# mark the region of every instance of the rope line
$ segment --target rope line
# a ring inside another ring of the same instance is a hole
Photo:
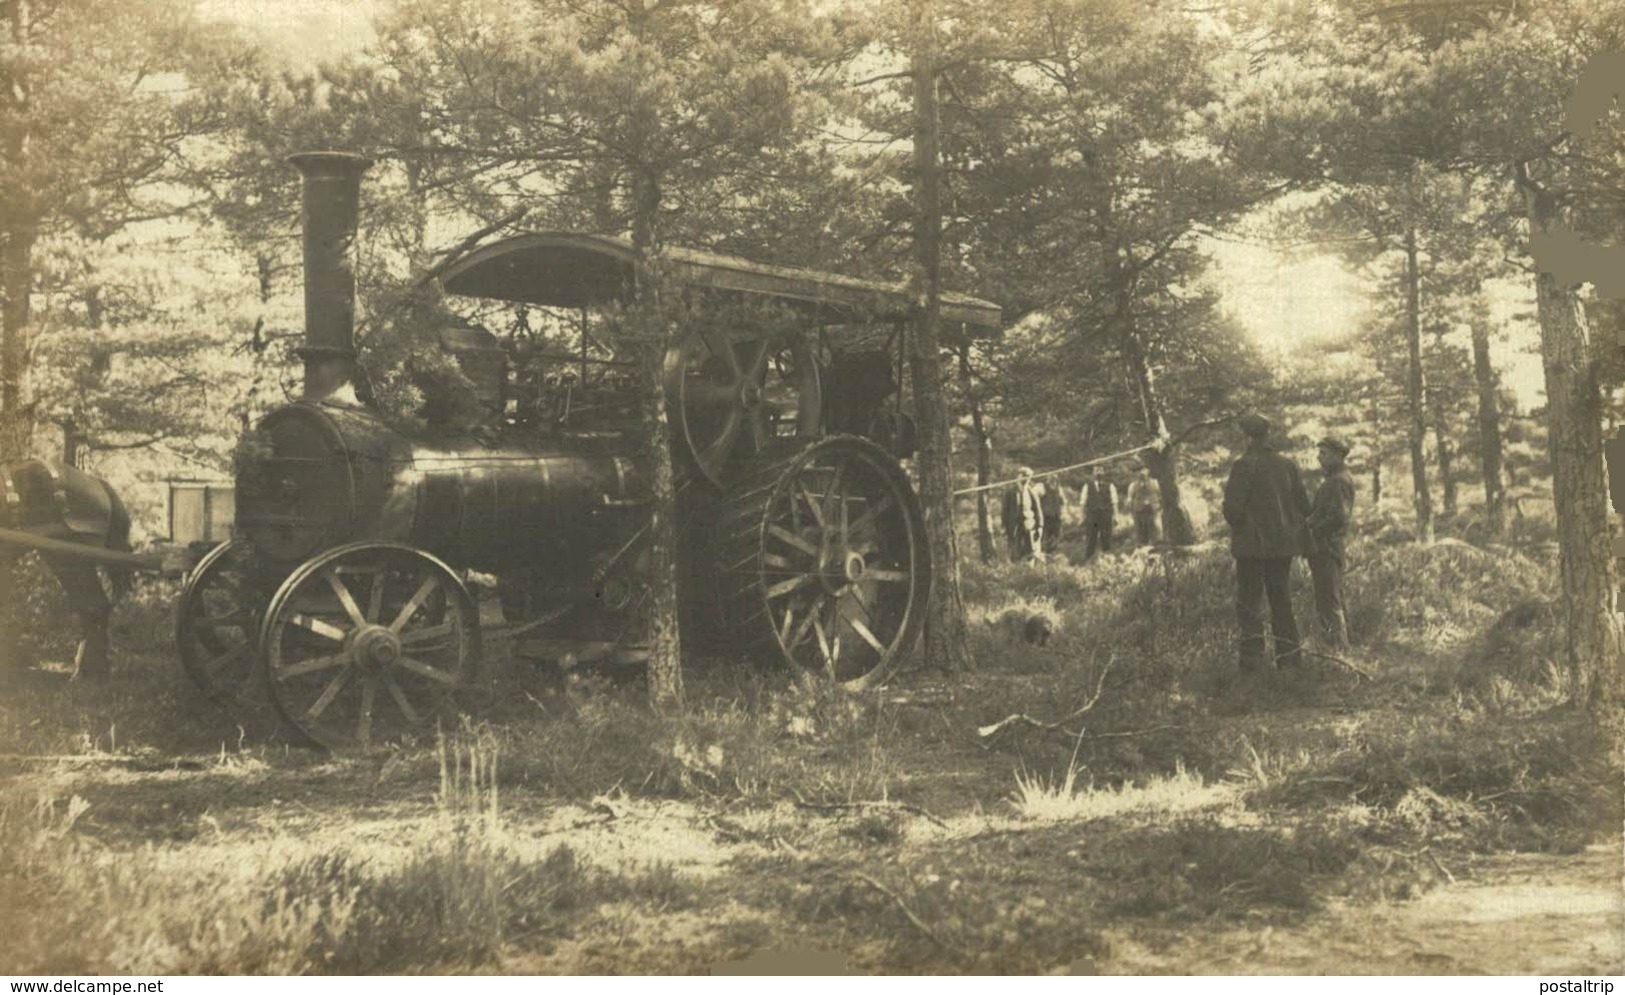
[[[1116,453],[1063,467],[1032,474],[1030,479],[1037,479],[1115,461],[1153,449],[1161,448],[1164,444],[1162,438],[1143,445]],[[1019,482],[1021,477],[960,489],[953,492],[954,497],[1007,486]]]

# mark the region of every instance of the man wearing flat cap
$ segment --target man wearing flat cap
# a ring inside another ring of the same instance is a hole
[[[1354,504],[1354,483],[1346,465],[1350,445],[1337,437],[1329,436],[1319,441],[1318,460],[1325,476],[1317,491],[1307,521],[1311,545],[1308,561],[1313,583],[1319,631],[1331,649],[1340,650],[1347,649],[1347,626],[1342,591],[1343,575],[1346,567],[1345,544]]]
[[[1231,549],[1237,568],[1237,614],[1241,632],[1240,667],[1244,672],[1259,669],[1265,655],[1264,604],[1268,602],[1276,666],[1292,668],[1301,663],[1300,639],[1290,600],[1291,560],[1302,552],[1305,520],[1311,506],[1296,462],[1272,449],[1267,440],[1270,422],[1254,412],[1239,418],[1238,426],[1246,437],[1246,450],[1233,465],[1224,489],[1223,514],[1231,530]]]

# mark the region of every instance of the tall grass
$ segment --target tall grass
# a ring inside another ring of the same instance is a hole
[[[467,730],[440,740],[441,779],[434,814],[426,823],[404,824],[394,845],[357,843],[319,850],[283,834],[265,842],[244,841],[177,862],[175,853],[159,846],[116,855],[73,830],[87,808],[81,799],[46,798],[28,806],[9,799],[0,809],[0,879],[13,899],[4,913],[10,939],[1,969],[17,973],[52,972],[294,974],[466,969],[495,962],[515,939],[532,942],[567,934],[575,911],[635,891],[637,881],[586,868],[566,846],[536,858],[514,848],[499,807],[497,743],[485,730]]]

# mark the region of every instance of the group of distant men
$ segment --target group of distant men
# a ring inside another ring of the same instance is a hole
[[[1302,555],[1310,567],[1320,634],[1332,652],[1347,648],[1348,636],[1343,594],[1347,534],[1352,518],[1355,485],[1345,463],[1351,447],[1331,435],[1318,442],[1317,455],[1324,477],[1312,500],[1306,491],[1298,464],[1269,444],[1270,422],[1259,414],[1247,414],[1236,422],[1246,440],[1244,452],[1233,464],[1224,488],[1223,514],[1231,532],[1231,550],[1236,566],[1241,670],[1257,671],[1266,660],[1265,611],[1274,645],[1270,658],[1283,670],[1302,664],[1301,640],[1291,604],[1290,580],[1292,561]],[[1020,467],[1015,484],[1003,497],[1002,524],[1012,561],[1042,560],[1057,547],[1066,503],[1059,483],[1036,480],[1031,467]],[[1086,562],[1112,548],[1116,510],[1112,485],[1098,464],[1079,493]],[[1161,509],[1160,492],[1148,466],[1141,464],[1124,497],[1138,546],[1155,542]]]
[[[1006,492],[1002,508],[1002,527],[1012,561],[1038,560],[1055,551],[1062,532],[1066,503],[1062,487],[1057,483],[1036,480],[1031,467],[1020,467],[1014,487]],[[1086,561],[1112,549],[1115,531],[1116,505],[1113,486],[1098,465],[1079,492]],[[1144,546],[1156,540],[1161,495],[1147,467],[1142,467],[1126,491],[1125,502],[1133,519],[1136,542]]]

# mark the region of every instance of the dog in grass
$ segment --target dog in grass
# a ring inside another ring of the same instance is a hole
[[[1012,605],[989,619],[988,624],[998,630],[1009,640],[1019,640],[1033,646],[1045,647],[1057,631],[1057,619],[1049,613]]]

